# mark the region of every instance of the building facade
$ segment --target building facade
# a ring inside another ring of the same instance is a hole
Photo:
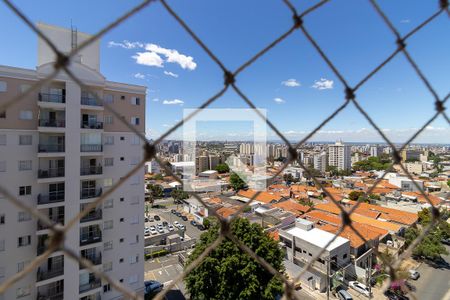
[[[345,144],[340,141],[328,146],[328,165],[336,167],[339,170],[350,170],[351,168],[351,150],[350,146]]]
[[[145,87],[107,81],[100,72],[100,42],[97,40],[80,51],[70,64],[71,71],[87,85],[103,102],[97,99],[61,72],[47,84],[6,109],[0,116],[0,181],[10,193],[29,206],[37,209],[52,221],[66,224],[90,203],[96,200],[116,183],[143,159],[142,140],[103,106],[104,101],[118,112],[124,121],[141,133],[145,132]],[[108,196],[106,200],[75,224],[66,234],[64,245],[79,255],[91,261],[96,267],[133,290],[143,294],[144,255],[143,234],[144,188],[144,167]],[[115,299],[120,296],[119,292],[60,251],[56,251],[39,267],[6,291],[3,299],[80,299],[84,300]],[[2,198],[0,205],[2,220],[0,224],[0,269],[6,278],[11,277],[44,252],[51,233],[46,225]],[[38,61],[36,70],[0,66],[0,104],[23,93],[33,84],[53,72],[54,54],[43,40],[38,39]],[[73,47],[89,38],[88,34],[44,24],[38,24],[39,29],[64,53],[70,52]]]

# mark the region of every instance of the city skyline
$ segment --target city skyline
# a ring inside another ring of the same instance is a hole
[[[182,119],[183,108],[196,107],[220,89],[223,81],[220,70],[190,39],[167,14],[159,3],[154,3],[151,8],[137,14],[133,19],[103,37],[100,44],[102,55],[101,69],[105,76],[115,81],[128,82],[147,86],[147,137],[156,138]],[[299,139],[312,130],[344,101],[343,86],[301,35],[294,34],[237,77],[237,83],[257,107],[266,108],[268,117],[288,139]],[[395,49],[395,40],[367,2],[349,1],[341,5],[331,4],[305,18],[305,24],[349,82],[354,85]],[[174,2],[174,9],[183,12],[183,16],[205,42],[230,69],[235,69],[289,26],[291,18],[288,10],[278,9],[277,2],[259,5],[259,18],[278,19],[261,25],[251,14],[253,3],[228,2],[224,4],[199,1],[187,7]],[[433,115],[432,96],[403,57],[398,56],[357,91],[357,98],[393,142],[404,142]],[[43,6],[37,7],[20,0],[16,3],[34,22],[43,20],[47,23],[69,27],[70,21],[82,32],[96,32],[105,24],[138,1],[111,7],[107,12],[100,9],[105,3],[82,1],[76,4],[58,3],[55,8],[61,13],[53,14]],[[445,16],[441,16],[427,28],[427,34],[415,36],[408,44],[412,55],[427,76],[440,96],[446,93],[446,74],[445,46],[447,42],[439,38],[446,32]],[[36,44],[36,36],[2,5],[0,12],[3,22],[17,25],[2,34],[10,40],[0,51],[0,64],[30,68],[34,67],[35,57],[25,51]],[[313,138],[319,140],[340,138],[348,141],[381,140],[364,118],[350,103],[346,109],[339,114]],[[422,21],[435,9],[434,4],[415,6],[403,1],[390,2],[382,0],[381,4],[402,34],[406,34]],[[429,143],[450,139],[450,130],[444,118],[438,117],[415,141]],[[213,104],[211,108],[247,108],[246,104],[234,93],[228,92]],[[239,20],[224,30],[222,23],[231,18]],[[300,11],[314,4],[313,0],[296,6]],[[441,45],[433,48],[433,56],[427,55],[427,46]],[[215,20],[209,20],[208,13],[217,12]],[[357,15],[351,14],[350,7],[359,11]],[[339,22],[345,18],[352,22]],[[346,47],[349,43],[356,47]]]

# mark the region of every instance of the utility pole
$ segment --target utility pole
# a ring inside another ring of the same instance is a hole
[[[329,300],[330,284],[330,258],[328,258],[326,259],[327,265],[327,300]]]

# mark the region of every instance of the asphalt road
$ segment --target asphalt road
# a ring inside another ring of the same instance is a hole
[[[435,268],[424,261],[418,269],[421,275],[421,277],[417,281],[409,280],[417,289],[415,293],[416,299],[439,300],[450,300],[450,268]],[[450,255],[445,255],[447,256],[441,256],[450,264]],[[447,249],[450,253],[450,247],[446,246]]]

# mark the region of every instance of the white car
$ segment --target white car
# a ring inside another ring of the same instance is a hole
[[[412,269],[410,270],[409,271],[409,278],[411,279],[416,280],[420,277],[420,273],[417,271]]]
[[[152,235],[156,235],[157,233],[156,229],[151,229],[150,232]]]
[[[153,216],[149,216],[148,218],[148,222],[153,222],[154,221],[154,217]]]
[[[153,224],[151,227],[150,225],[150,230],[156,230],[156,228]]]
[[[145,236],[149,236],[150,234],[150,229],[147,227],[146,226],[144,232]]]
[[[370,297],[370,295],[371,295],[367,286],[357,281],[350,281],[349,283],[349,287],[350,287],[356,291],[360,293],[366,295],[364,296]]]
[[[168,226],[168,230],[170,231],[174,231],[174,226],[170,224]]]
[[[180,231],[181,230],[185,230],[185,226],[181,224],[179,226]]]
[[[177,221],[174,221],[173,225],[176,227],[179,227],[180,225],[181,224]]]
[[[160,233],[164,233],[164,231],[162,227],[158,227],[158,232]]]

